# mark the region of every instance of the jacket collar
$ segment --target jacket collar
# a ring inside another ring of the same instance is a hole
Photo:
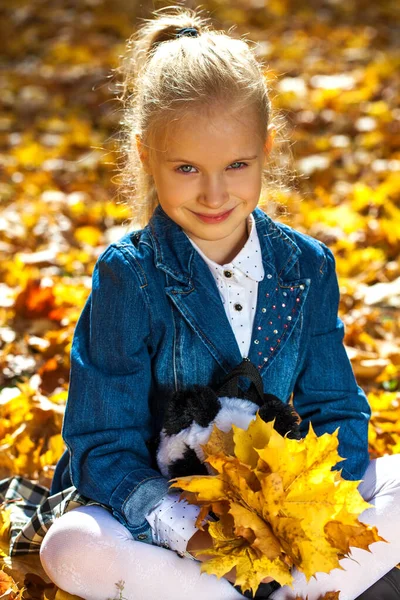
[[[155,261],[156,267],[164,271],[179,282],[189,286],[193,278],[193,269],[195,256],[197,252],[180,226],[173,221],[158,204],[147,227],[150,235],[155,253]],[[264,212],[257,207],[252,213],[254,218],[261,249],[265,272],[272,269],[281,277],[291,270],[301,252],[297,244]]]
[[[225,373],[229,373],[243,358],[233,331],[225,312],[216,283],[208,266],[192,245],[183,230],[158,205],[147,227],[155,251],[155,266],[166,273],[165,292],[187,323],[206,346]],[[298,260],[301,251],[297,244],[267,215],[257,207],[253,212],[261,248],[265,277],[258,285],[258,294],[248,358],[257,367],[264,378],[268,368],[282,351],[298,321],[310,287],[311,279],[301,278]]]
[[[257,282],[261,281],[264,276],[264,270],[262,260],[262,254],[257,233],[253,214],[250,214],[248,220],[248,238],[245,244],[232,261],[221,265],[212,260],[206,256],[193,240],[189,238],[190,242],[208,265],[216,280],[218,276],[223,277],[224,270],[229,269],[235,269],[239,271],[245,276]]]

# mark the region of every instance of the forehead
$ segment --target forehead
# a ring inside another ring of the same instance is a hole
[[[194,159],[207,156],[211,157],[217,154],[221,159],[225,155],[245,156],[255,152],[261,143],[258,133],[258,124],[254,114],[243,112],[241,114],[222,110],[205,113],[190,113],[171,122],[165,127],[162,135],[157,144],[157,149],[165,160],[177,157],[186,157]]]

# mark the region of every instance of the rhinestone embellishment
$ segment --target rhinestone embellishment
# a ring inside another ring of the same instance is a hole
[[[298,286],[284,289],[277,287],[274,294],[266,293],[266,298],[270,298],[276,302],[269,307],[261,307],[261,311],[264,315],[268,311],[272,314],[268,315],[271,320],[265,321],[271,328],[269,334],[265,338],[265,331],[264,336],[262,330],[266,328],[259,325],[256,328],[263,336],[262,339],[276,345],[268,347],[270,354],[266,357],[262,357],[263,352],[257,352],[261,364],[257,365],[260,370],[264,363],[268,362],[272,354],[279,350],[281,342],[284,338],[290,325],[284,322],[285,319],[288,322],[292,321],[294,317],[290,314],[286,316],[288,312],[295,315],[298,311],[301,300],[300,290],[304,290],[306,286],[302,284]],[[295,301],[295,308],[291,308],[290,304],[287,303],[287,299],[290,294],[289,292],[294,292],[291,302]],[[273,274],[266,274],[267,279],[273,279]],[[260,340],[255,338],[254,343],[260,345]],[[286,313],[281,316],[278,312]],[[277,322],[276,319],[283,319]],[[282,329],[278,330],[279,325]]]

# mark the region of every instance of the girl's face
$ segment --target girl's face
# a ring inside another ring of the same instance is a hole
[[[225,112],[218,114],[214,111],[212,116],[188,115],[169,127],[162,149],[153,150],[150,156],[142,149],[137,138],[139,152],[144,166],[154,179],[160,204],[167,215],[177,223],[208,257],[222,264],[231,261],[243,246],[247,238],[247,218],[257,205],[260,197],[263,165],[270,150],[273,134],[268,136],[267,143],[264,147],[257,134],[257,119],[252,115]]]

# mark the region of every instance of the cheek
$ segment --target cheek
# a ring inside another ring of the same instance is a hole
[[[175,198],[177,203],[179,203],[179,198],[187,196],[187,191],[194,189],[193,181],[191,185],[184,176],[180,177],[176,176],[174,177],[170,177],[168,181],[168,188],[167,192],[170,198]]]
[[[181,205],[184,198],[188,199],[185,190],[185,186],[180,184],[176,176],[171,176],[168,174],[160,174],[154,176],[154,180],[159,198],[161,204],[167,206],[172,210],[177,208]]]
[[[166,194],[172,200],[177,204],[179,204],[179,199],[182,199],[182,197],[187,197],[187,193],[190,191],[195,190],[197,185],[194,181],[194,179],[189,176],[181,175],[178,173],[167,173],[163,178],[163,188]]]
[[[232,181],[230,188],[233,195],[236,195],[248,199],[258,198],[261,190],[261,179],[257,176],[248,174],[249,176],[238,178]]]

